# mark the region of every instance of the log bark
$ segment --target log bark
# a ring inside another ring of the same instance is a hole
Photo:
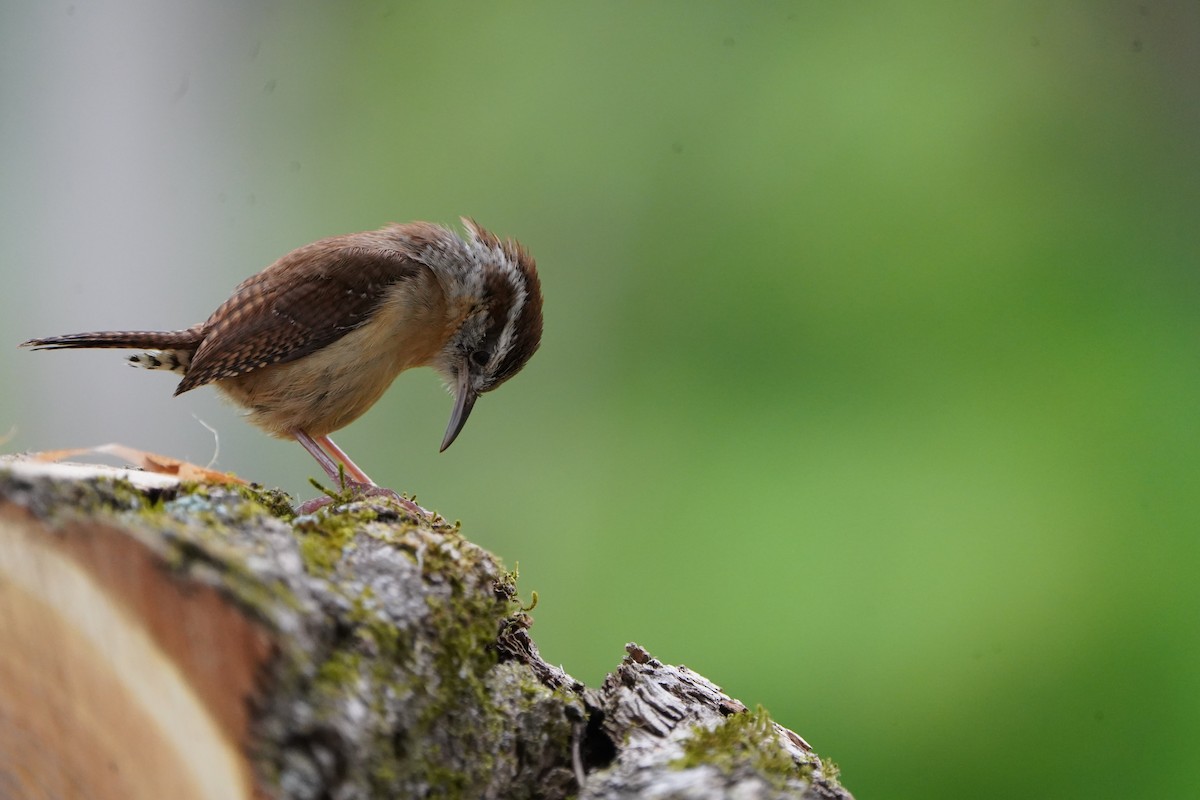
[[[635,644],[600,687],[590,688],[540,658],[511,573],[443,518],[420,518],[380,498],[341,498],[312,515],[294,516],[288,496],[254,487],[203,485],[129,470],[37,464],[8,456],[0,462],[0,798],[336,798],[391,797],[536,798],[849,798],[830,763],[760,709],[751,711],[687,668],[662,664]]]

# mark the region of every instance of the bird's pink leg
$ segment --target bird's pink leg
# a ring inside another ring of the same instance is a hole
[[[315,438],[299,429],[293,431],[293,436],[318,462],[332,481],[345,483],[342,488],[352,489],[355,493],[367,496],[386,496],[396,501],[399,505],[416,514],[430,516],[429,512],[392,490],[376,485],[326,434]],[[307,501],[301,504],[297,510],[302,514],[310,513],[332,501],[329,497],[324,497]],[[344,471],[340,470],[334,458],[341,461]]]
[[[326,451],[325,451],[305,432],[298,429],[293,431],[294,438],[316,459],[331,480],[336,481],[342,481],[342,475],[337,465]]]
[[[347,454],[333,442],[329,435],[315,437],[315,443],[336,459],[341,461],[345,468],[346,474],[352,477],[355,481],[376,486],[375,482],[351,460]]]

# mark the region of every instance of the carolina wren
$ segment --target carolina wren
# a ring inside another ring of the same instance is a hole
[[[441,373],[454,395],[454,405],[440,450],[448,448],[464,426],[477,398],[517,374],[538,348],[542,334],[542,296],[534,259],[515,240],[503,240],[464,217],[465,238],[440,225],[423,222],[389,225],[379,230],[326,238],[295,250],[243,282],[204,323],[178,331],[105,331],[32,339],[20,345],[38,348],[143,348],[152,351],[129,357],[131,365],[182,373],[175,395],[210,383],[247,412],[248,420],[274,437],[297,439],[335,482],[341,477],[336,458],[357,489],[384,492],[328,436],[352,422],[373,405],[403,370],[429,365]]]

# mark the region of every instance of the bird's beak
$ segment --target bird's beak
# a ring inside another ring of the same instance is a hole
[[[466,423],[478,395],[470,385],[470,371],[465,365],[460,368],[458,383],[455,389],[455,403],[449,423],[442,443],[439,452],[446,450],[453,442]]]

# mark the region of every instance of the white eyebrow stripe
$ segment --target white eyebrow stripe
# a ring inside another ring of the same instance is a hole
[[[466,256],[476,265],[492,264],[504,275],[514,290],[514,299],[497,342],[497,354],[505,354],[511,349],[515,333],[516,322],[520,317],[528,298],[527,281],[525,275],[500,244],[489,246],[482,241],[475,230],[467,226],[468,238],[464,243]],[[473,276],[476,280],[473,289],[478,292],[481,288],[482,270],[475,270]]]

